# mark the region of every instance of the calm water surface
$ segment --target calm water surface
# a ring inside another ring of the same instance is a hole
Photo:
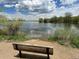
[[[79,33],[79,25],[75,25],[71,24],[73,25],[67,24],[57,24],[45,23],[47,24],[35,22],[24,22],[20,27],[20,31],[21,31],[28,34],[28,36],[35,38],[40,38],[41,36],[41,38],[45,37],[46,39],[49,35],[53,35],[54,34],[56,30],[61,29],[65,29],[72,30],[76,33]]]

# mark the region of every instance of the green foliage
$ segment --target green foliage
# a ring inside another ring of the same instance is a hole
[[[22,41],[30,39],[29,38],[29,37],[26,36],[28,35],[13,35],[15,36],[11,35],[0,35],[0,41],[4,40],[17,41]]]
[[[56,16],[55,16],[49,19],[50,24],[51,23],[55,22],[53,23],[56,23],[58,20]]]
[[[75,35],[74,35],[71,41],[72,48],[73,47],[75,47],[79,48],[79,36]]]
[[[49,36],[48,39],[50,41],[56,41],[57,40],[55,36]]]
[[[71,41],[72,46],[79,48],[79,37],[74,39]]]
[[[74,18],[73,16],[72,23],[75,24],[79,24],[79,16],[75,16]]]
[[[71,22],[72,16],[71,18],[72,14],[70,13],[66,13],[65,12],[64,23],[71,23]]]
[[[7,39],[9,37],[3,36],[5,35],[0,35],[0,41]]]
[[[42,23],[43,21],[43,19],[41,18],[39,18],[39,23]]]
[[[63,44],[67,45],[71,38],[71,31],[70,31],[66,29],[59,29],[61,30],[56,30],[55,35],[54,35],[59,43],[62,44]]]
[[[22,23],[21,19],[16,19],[13,21],[9,21],[5,16],[1,15],[0,16],[0,24],[4,27],[6,28],[0,29],[0,34],[4,35],[3,34],[13,35],[17,34],[17,33],[19,29],[19,27]]]
[[[8,40],[18,41],[22,41],[27,40],[30,38],[24,35],[13,35],[15,36],[12,35],[10,36],[9,36]]]
[[[45,18],[44,21],[44,23],[48,23],[48,19]]]
[[[79,36],[76,32],[75,34],[73,30],[63,29],[59,29],[55,31],[54,35],[48,37],[48,40],[55,41],[57,41],[59,44],[69,46],[67,45],[71,45],[71,46],[79,48]]]
[[[7,25],[8,24],[8,20],[5,16],[1,15],[0,16],[0,24]]]
[[[0,29],[0,35],[7,35],[8,31],[7,28],[2,28],[4,29]]]
[[[12,22],[8,25],[8,32],[9,30],[8,34],[11,35],[16,35],[19,29],[19,27],[21,24],[22,23],[18,20],[16,20]]]
[[[0,40],[11,40],[18,41],[22,40],[20,41],[29,39],[30,38],[26,36],[28,35],[24,35],[26,34],[20,32],[19,34],[19,27],[22,23],[22,19],[16,19],[12,21],[9,21],[5,16],[1,15],[0,16],[0,24],[4,27],[0,29]]]
[[[61,15],[60,17],[54,16],[50,18],[43,18],[45,19],[41,18],[39,20],[39,22],[42,23],[64,23],[75,24],[79,24],[79,16],[72,16],[72,14],[68,12],[64,14],[66,15],[62,17]]]

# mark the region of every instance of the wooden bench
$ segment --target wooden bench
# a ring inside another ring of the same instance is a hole
[[[23,51],[34,52],[38,53],[47,54],[47,59],[50,59],[50,56],[48,55],[53,55],[53,48],[47,47],[36,46],[28,45],[18,44],[14,43],[13,46],[14,49],[19,51],[19,54],[20,58],[22,53],[20,52]]]

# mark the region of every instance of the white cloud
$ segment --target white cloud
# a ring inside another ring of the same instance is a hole
[[[57,3],[57,1],[51,0],[19,0],[19,3],[15,5],[16,9],[19,11],[16,13],[17,14],[10,17],[12,18],[13,16],[16,17],[20,17],[26,19],[27,17],[27,21],[29,19],[37,19],[41,17],[47,17],[58,16],[62,16],[65,14],[63,13],[70,12],[74,15],[79,15],[79,4],[74,4],[74,2],[78,1],[76,0],[60,0],[62,4],[63,4],[63,6],[59,7],[60,8],[56,8],[57,5],[54,3]],[[14,5],[5,5],[5,7],[13,7]],[[23,12],[24,10],[25,15],[20,12],[19,10],[21,10],[21,8]],[[65,7],[64,5],[67,5],[69,6],[67,7]],[[72,5],[71,6],[71,4],[72,4]],[[23,9],[24,8],[26,9]],[[50,13],[49,14],[49,12],[50,12]],[[30,14],[29,15],[29,13],[30,13]],[[9,14],[9,16],[10,16],[10,15]]]
[[[40,5],[43,3],[39,0],[23,0],[22,3],[27,6],[32,6],[30,7]]]
[[[72,4],[78,0],[60,0],[62,4]]]
[[[20,5],[21,4],[16,4],[15,6],[17,9]]]
[[[48,7],[47,5],[49,11],[50,10],[54,10],[56,7],[55,1],[50,2],[52,1],[50,0],[48,3]]]
[[[53,14],[57,16],[64,16],[65,13],[68,12],[72,13],[73,16],[79,15],[79,10],[78,12],[79,8],[79,4],[77,4],[70,7],[67,7],[63,6],[59,8],[57,8],[57,9],[53,11]]]
[[[4,7],[8,7],[9,8],[14,6],[16,5],[4,5]]]
[[[49,18],[53,16],[65,16],[63,15],[67,12],[71,12],[75,17],[75,15],[79,15],[79,10],[78,12],[79,8],[79,4],[72,5],[69,7],[61,6],[60,8],[56,8],[55,2],[54,1],[52,6],[50,3],[50,2],[46,4],[45,3],[45,7],[48,8],[48,10],[52,10],[52,9],[54,10],[50,13],[44,13],[46,14],[42,13],[44,14],[39,14],[39,13],[36,15],[26,15],[23,17],[21,14],[20,18],[22,16],[25,20],[26,18],[25,17],[27,17],[27,19],[33,19],[31,20],[36,19],[37,19],[41,17],[45,18],[43,17],[47,18],[45,17]],[[40,5],[40,7],[34,7],[34,9],[39,9],[44,7],[44,6]],[[50,4],[49,6],[47,5]],[[35,12],[33,13],[35,14]],[[32,13],[32,12],[31,11],[31,13]]]
[[[40,10],[40,12],[44,11],[48,11],[47,12],[52,10],[56,8],[56,6],[55,1],[51,0],[24,0],[20,2],[19,1],[20,7],[24,7],[30,9],[28,10],[33,11],[38,10],[38,13]]]

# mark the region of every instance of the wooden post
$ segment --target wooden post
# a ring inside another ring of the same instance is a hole
[[[49,48],[46,48],[47,54],[47,59],[50,59],[49,52]]]
[[[15,44],[17,50],[18,50],[18,46],[19,45]]]
[[[19,55],[20,59],[21,57],[22,53],[21,55],[21,50],[19,50]]]

